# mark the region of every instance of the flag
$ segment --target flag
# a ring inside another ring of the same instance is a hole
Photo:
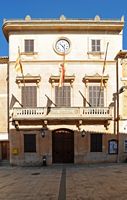
[[[106,50],[105,55],[104,62],[103,66],[101,79],[100,88],[98,100],[98,107],[100,104],[100,99],[101,93],[103,86],[103,78],[105,70],[106,62],[107,54],[109,42],[107,42]]]
[[[16,97],[12,94],[10,106],[10,108],[11,110],[16,102],[20,104],[19,105],[22,107],[24,106],[18,101]]]
[[[59,87],[62,87],[64,82],[65,74],[65,72],[64,63],[60,64],[61,68],[60,69],[60,76],[59,83]]]
[[[105,71],[106,61],[108,48],[109,42],[107,42],[107,44],[106,49],[104,62],[102,71],[102,75],[101,80],[100,89],[102,89],[103,83],[103,76]]]
[[[16,71],[21,73],[22,75],[23,81],[24,87],[25,85],[25,81],[24,77],[23,68],[21,60],[20,52],[20,48],[18,46],[18,56],[16,60],[15,67],[15,69]]]
[[[18,56],[16,60],[15,66],[15,70],[18,72],[19,72],[23,74],[23,69],[21,61],[20,52],[20,48],[18,46]]]
[[[84,106],[85,105],[85,101],[89,106],[90,108],[91,106],[91,104],[89,103],[81,92],[80,90],[79,92],[83,98],[84,102]]]
[[[47,115],[48,115],[51,109],[52,108],[50,108],[52,104],[56,106],[55,102],[54,104],[53,101],[46,95],[45,95],[47,98],[47,106],[46,104],[47,110]]]

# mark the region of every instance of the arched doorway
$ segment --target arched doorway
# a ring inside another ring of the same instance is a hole
[[[59,129],[52,132],[52,153],[53,163],[74,163],[74,132],[70,130],[66,129]]]

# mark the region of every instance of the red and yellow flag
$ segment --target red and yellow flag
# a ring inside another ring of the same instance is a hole
[[[61,68],[60,69],[60,76],[59,83],[59,87],[62,87],[64,82],[65,74],[65,70],[64,63],[60,64]]]

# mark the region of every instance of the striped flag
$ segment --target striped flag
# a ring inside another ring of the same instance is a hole
[[[64,82],[65,74],[65,70],[64,63],[60,64],[61,68],[60,69],[60,76],[59,83],[59,87],[62,87]]]
[[[24,87],[25,85],[25,81],[24,77],[23,68],[21,60],[20,52],[20,48],[18,46],[18,56],[16,60],[15,67],[15,69],[16,71],[21,73],[22,75],[23,81]]]
[[[109,42],[107,42],[106,50],[105,55],[104,63],[103,67],[102,72],[101,82],[100,89],[102,89],[103,83],[103,78],[105,70],[106,62],[107,54]]]
[[[23,74],[23,69],[21,61],[20,52],[20,48],[18,46],[18,56],[16,60],[15,66],[15,70],[18,72],[19,72]]]

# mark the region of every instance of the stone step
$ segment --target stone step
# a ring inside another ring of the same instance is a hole
[[[1,166],[9,166],[10,164],[9,160],[1,160],[0,163]]]

